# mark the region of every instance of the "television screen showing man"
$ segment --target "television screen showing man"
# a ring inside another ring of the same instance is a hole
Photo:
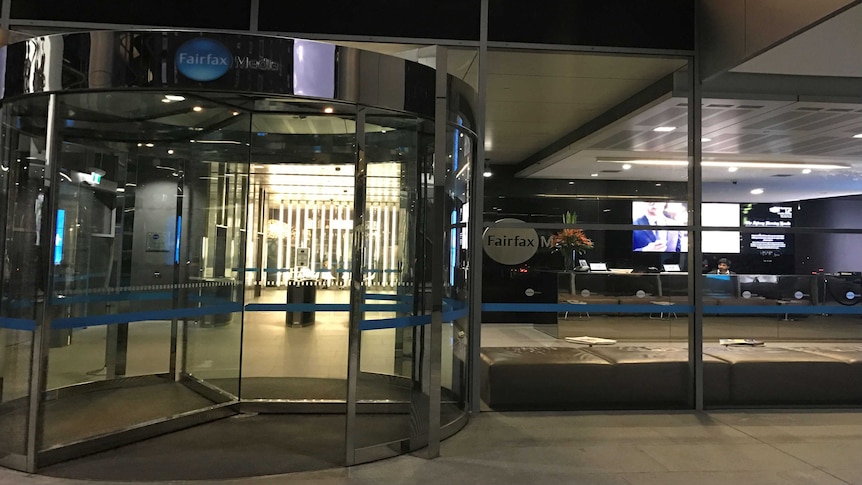
[[[688,249],[683,247],[684,243],[681,235],[686,232],[668,228],[668,226],[686,225],[675,219],[678,215],[686,213],[684,204],[673,202],[633,202],[633,225],[653,226],[653,229],[633,230],[632,245],[634,251],[645,252],[679,252]]]

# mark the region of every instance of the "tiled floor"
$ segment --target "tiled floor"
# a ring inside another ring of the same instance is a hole
[[[599,412],[522,413],[485,412],[474,417],[466,428],[442,444],[441,456],[430,461],[419,456],[405,456],[350,468],[218,482],[226,484],[297,484],[301,485],[388,484],[612,484],[644,485],[659,484],[862,484],[862,413],[862,409],[788,411],[679,413]],[[301,328],[285,328],[281,315],[259,315],[246,327],[244,356],[246,375],[342,376],[346,374],[346,327],[339,314],[320,312],[316,326]],[[104,354],[104,328],[81,330],[74,346],[52,350],[51,380],[56,386],[98,379],[87,372],[100,367]],[[191,329],[189,362],[201,374],[210,369],[214,376],[237,371],[229,366],[238,360],[238,337],[230,327]],[[130,369],[140,373],[158,372],[167,366],[169,325],[154,323],[131,328]],[[571,345],[534,329],[532,325],[483,325],[482,345],[487,347]],[[393,332],[375,331],[364,334],[363,369],[385,372],[392,367]],[[31,476],[0,468],[0,484],[74,484],[80,481],[42,476]],[[594,326],[604,323],[627,324],[625,319],[592,318],[579,323]],[[670,332],[664,331],[663,345],[685,345],[684,339],[669,340]],[[340,302],[341,292],[328,290],[317,294]],[[628,325],[657,325],[668,329],[668,323],[646,320]],[[849,342],[858,342],[858,325],[853,321]],[[219,460],[217,450],[210,459]],[[193,353],[199,345],[201,356]]]
[[[823,410],[819,411],[768,411],[649,413],[627,412],[481,413],[464,430],[443,443],[440,457],[431,460],[409,455],[353,467],[240,480],[193,483],[326,485],[357,484],[491,484],[495,485],[552,484],[674,485],[747,484],[862,484],[862,410]],[[0,470],[0,485],[20,485],[76,484],[85,482],[41,476],[31,476],[8,470]]]

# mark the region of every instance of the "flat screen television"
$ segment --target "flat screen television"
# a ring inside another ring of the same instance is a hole
[[[652,226],[652,229],[635,229],[632,234],[632,250],[638,252],[688,252],[688,238],[687,231],[680,231],[678,227],[687,225],[687,203],[678,201],[632,201],[632,225]]]

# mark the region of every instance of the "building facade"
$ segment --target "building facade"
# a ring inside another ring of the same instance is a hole
[[[822,53],[858,35],[859,2],[686,1],[522,2],[491,0],[429,3],[249,0],[215,8],[204,2],[114,5],[6,0],[3,4],[4,267],[0,383],[6,466],[32,471],[54,462],[239,412],[338,415],[346,465],[423,448],[431,455],[479,409],[581,409],[857,405],[862,401],[858,320],[862,312],[859,206],[862,202],[862,62],[849,53],[836,62]],[[132,407],[103,426],[69,430],[69,413],[101,412],[87,398],[121,389],[126,403],[168,388],[155,414]]]

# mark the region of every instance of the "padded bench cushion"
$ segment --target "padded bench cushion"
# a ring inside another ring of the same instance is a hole
[[[688,349],[679,347],[641,346],[591,347],[586,350],[615,364],[615,379],[612,383],[615,389],[609,390],[618,402],[644,403],[655,402],[680,403],[686,401],[689,389]],[[705,399],[709,402],[726,402],[729,398],[729,366],[723,361],[704,355],[704,387]]]
[[[483,348],[481,352],[481,371],[482,375],[481,390],[482,398],[490,407],[511,408],[528,407],[532,409],[546,407],[558,407],[570,404],[592,402],[611,378],[612,364],[581,349],[572,347],[501,347],[497,348]]]
[[[768,347],[705,347],[703,353],[724,361],[730,364],[730,400],[735,404],[779,403],[788,404],[808,404],[850,402],[862,398],[862,393],[854,383],[854,370],[848,362],[808,351],[803,351],[766,346]]]

